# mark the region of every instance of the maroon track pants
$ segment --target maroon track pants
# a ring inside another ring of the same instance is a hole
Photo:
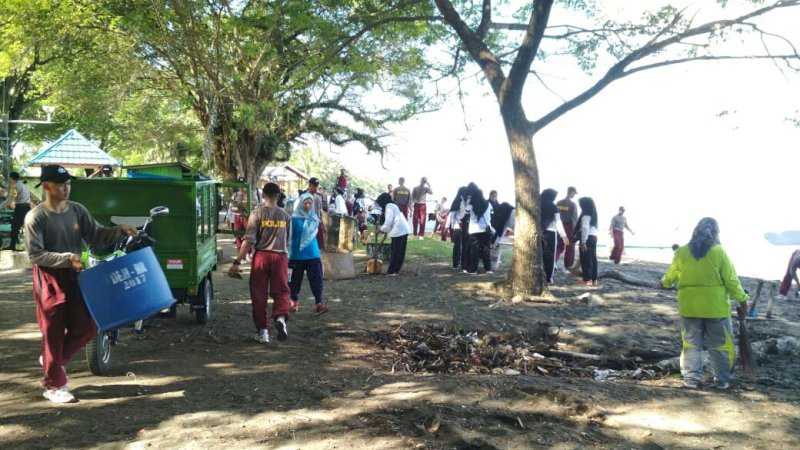
[[[67,378],[63,368],[75,354],[96,336],[96,326],[86,307],[77,282],[78,273],[71,269],[40,268],[37,264],[33,266],[33,286],[37,320],[42,334],[42,349],[44,376],[42,383],[45,388],[59,388],[67,384]]]
[[[612,230],[613,234],[614,246],[611,253],[609,258],[616,264],[620,264],[622,254],[624,249],[624,232],[619,230]]]
[[[568,269],[574,265],[575,257],[575,244],[571,238],[574,232],[574,225],[570,222],[563,223],[563,224],[567,238],[571,240],[569,245],[565,245],[562,239],[558,239],[556,261],[557,261],[561,258],[562,252],[564,255],[564,267]]]
[[[290,291],[288,281],[288,255],[284,253],[279,253],[267,251],[256,251],[253,257],[249,282],[253,319],[257,330],[270,329],[270,323],[268,309],[268,297],[273,297],[272,319],[281,316],[289,317],[289,303]]]
[[[424,236],[425,232],[425,225],[427,221],[426,204],[422,203],[414,204],[413,218],[412,222],[413,226],[413,235]]]

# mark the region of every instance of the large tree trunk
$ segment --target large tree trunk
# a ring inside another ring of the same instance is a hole
[[[511,269],[505,282],[515,294],[532,295],[540,295],[546,291],[546,281],[542,266],[539,219],[540,215],[540,190],[538,172],[529,124],[521,107],[504,109],[502,113],[504,124],[511,153],[515,181],[516,209],[515,239]]]

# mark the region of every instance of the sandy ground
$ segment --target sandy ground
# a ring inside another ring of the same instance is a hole
[[[67,366],[71,388],[80,402],[59,407],[43,399],[38,385],[40,337],[35,319],[29,271],[0,273],[0,445],[4,448],[275,448],[329,449],[418,448],[422,449],[577,448],[800,448],[800,356],[776,354],[761,358],[758,376],[738,377],[731,392],[683,389],[678,375],[660,373],[640,380],[615,376],[598,382],[592,365],[604,370],[603,361],[560,360],[578,370],[481,373],[477,370],[449,373],[412,372],[395,363],[402,357],[392,348],[379,345],[376,336],[414,325],[433,324],[465,334],[475,330],[480,338],[494,335],[504,339],[545,325],[558,332],[545,342],[551,347],[615,358],[648,353],[678,355],[680,347],[675,292],[638,287],[606,279],[597,290],[577,286],[569,275],[559,274],[549,303],[518,302],[492,296],[487,286],[504,274],[470,277],[449,270],[447,261],[411,257],[397,279],[359,274],[353,280],[326,282],[325,293],[331,312],[315,316],[307,285],[303,287],[300,311],[291,318],[288,341],[273,341],[268,348],[254,341],[246,282],[214,273],[215,317],[207,327],[196,325],[183,306],[176,319],[157,319],[140,341],[127,328],[114,352],[111,377],[91,375],[81,354]],[[752,340],[800,335],[800,312],[794,299],[775,305],[775,321],[750,321]],[[630,261],[616,269],[641,278],[657,279],[666,266]],[[599,295],[603,302],[590,308],[578,296],[586,292]],[[231,244],[222,240],[219,246],[230,256]],[[755,280],[742,280],[753,293]],[[357,258],[357,268],[363,269],[364,257]]]

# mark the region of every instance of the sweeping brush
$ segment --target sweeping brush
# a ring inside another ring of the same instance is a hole
[[[746,324],[746,308],[737,308],[737,315],[739,323],[739,338],[738,343],[741,367],[742,367],[742,373],[746,375],[751,375],[755,374],[757,367],[750,340]]]

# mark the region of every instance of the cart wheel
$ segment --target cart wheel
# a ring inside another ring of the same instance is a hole
[[[207,324],[211,318],[211,309],[214,295],[212,283],[209,276],[202,281],[200,300],[202,300],[202,304],[198,306],[195,312],[196,314],[196,319],[199,324]]]
[[[96,334],[98,335],[86,345],[86,357],[90,370],[93,374],[105,376],[109,374],[110,370],[111,354],[111,349],[112,345],[110,335],[113,331]]]

